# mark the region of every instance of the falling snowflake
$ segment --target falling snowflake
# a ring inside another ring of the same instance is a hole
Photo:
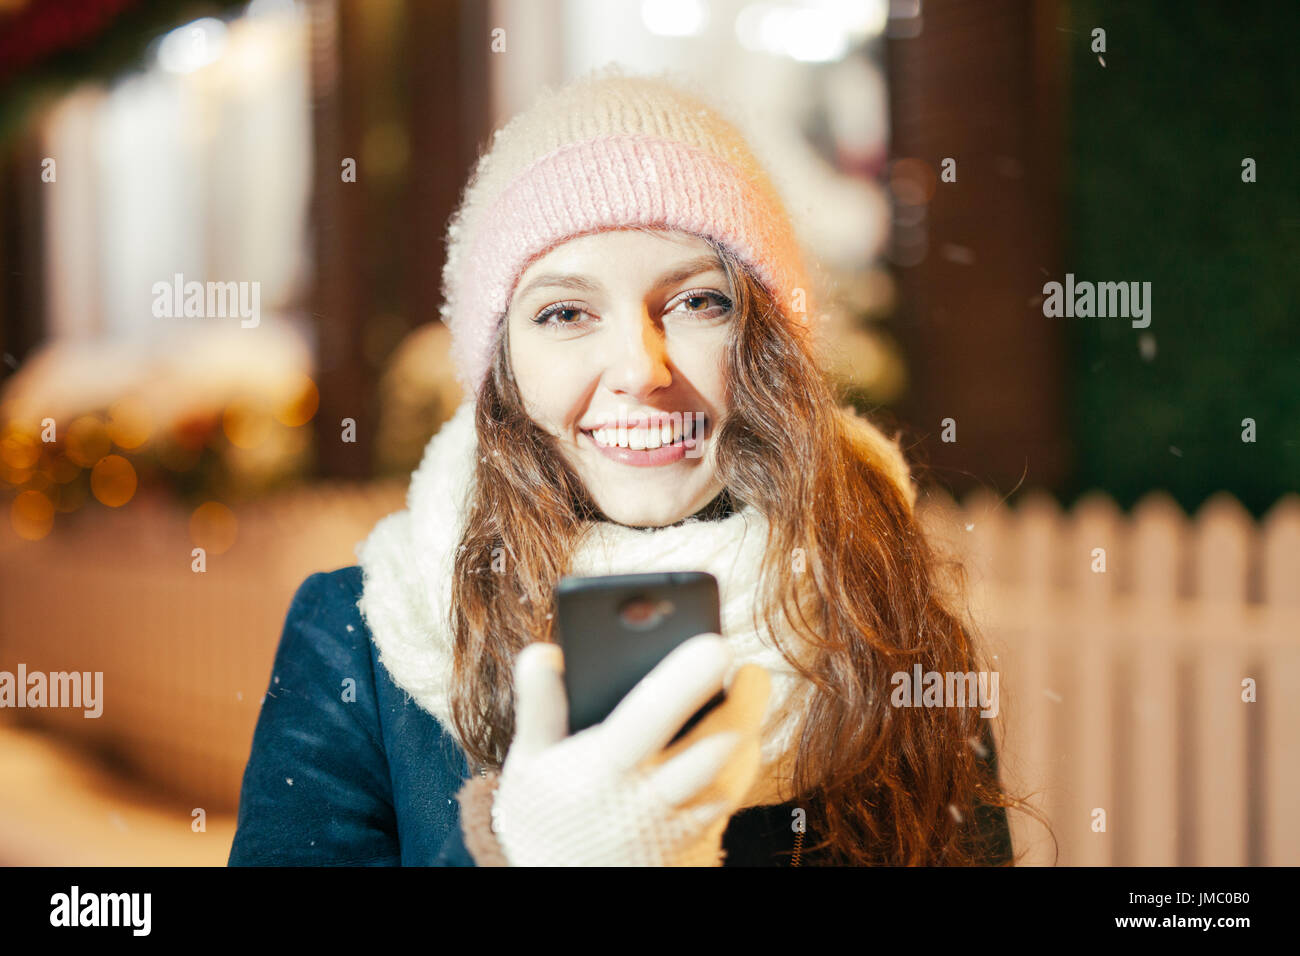
[[[1138,340],[1139,353],[1141,358],[1145,361],[1149,362],[1154,360],[1157,352],[1155,335],[1148,333],[1143,333]]]
[[[286,783],[290,786],[294,785],[293,784],[293,779],[289,777],[286,777]]]
[[[950,813],[958,824],[963,824],[963,817],[962,815],[955,805],[950,803],[948,807]]]
[[[1064,699],[1058,694],[1050,689],[1045,689],[1044,693],[1049,699],[1056,703],[1061,703]]]

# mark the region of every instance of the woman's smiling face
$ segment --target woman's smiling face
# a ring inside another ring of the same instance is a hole
[[[590,234],[567,241],[531,263],[519,279],[506,318],[511,370],[530,419],[557,438],[560,450],[600,510],[612,521],[632,526],[666,526],[696,513],[720,493],[722,486],[715,476],[712,435],[726,414],[722,361],[733,312],[734,293],[716,251],[703,239],[685,233],[618,230]]]

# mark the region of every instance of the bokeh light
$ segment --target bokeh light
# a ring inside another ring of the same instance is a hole
[[[226,436],[232,444],[239,448],[248,449],[256,447],[269,436],[273,423],[267,403],[261,398],[247,397],[234,400],[226,407],[222,420],[222,426]]]
[[[95,416],[83,416],[73,421],[68,427],[65,436],[66,454],[71,461],[84,468],[92,468],[97,462],[111,451],[111,439],[103,422]]]
[[[225,505],[218,502],[209,501],[201,505],[192,513],[189,524],[191,539],[195,546],[204,548],[209,556],[223,553],[232,547],[237,537],[238,523],[233,511]]]
[[[14,498],[11,508],[11,523],[15,531],[21,538],[32,541],[39,540],[49,534],[53,524],[54,508],[50,500],[39,491],[29,490],[21,493]]]
[[[109,409],[108,433],[113,443],[121,448],[129,450],[137,448],[149,439],[152,428],[152,416],[143,402],[136,398],[126,397],[114,403]]]
[[[900,158],[891,165],[889,172],[890,191],[899,201],[912,205],[920,205],[930,202],[934,195],[938,180],[934,167],[926,161],[915,158]]]
[[[37,440],[30,434],[19,430],[11,424],[0,441],[0,460],[11,469],[21,471],[33,468],[39,458],[40,450]]]
[[[0,459],[0,479],[12,487],[18,487],[24,485],[29,479],[32,473],[32,469],[16,469],[11,467],[2,459]]]
[[[119,507],[130,501],[137,488],[137,476],[134,468],[128,460],[119,455],[112,454],[106,456],[96,463],[91,474],[91,488],[94,495],[100,502],[110,507]]]
[[[40,471],[57,484],[65,484],[74,480],[83,470],[80,466],[68,459],[58,446],[47,445],[43,451],[40,467]]]
[[[293,388],[286,390],[289,398],[278,406],[275,412],[275,419],[286,426],[296,427],[309,423],[319,407],[319,392],[316,385],[309,376],[304,374],[296,377]]]

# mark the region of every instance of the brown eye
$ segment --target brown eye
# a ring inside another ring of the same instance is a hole
[[[557,303],[545,309],[532,320],[537,325],[555,327],[566,325],[577,325],[580,321],[579,317],[585,314],[585,310],[579,305],[574,303]]]
[[[731,308],[732,303],[725,295],[711,291],[701,291],[689,293],[678,300],[679,307],[671,311],[682,311],[688,314],[702,315],[716,310],[719,315],[724,313]]]

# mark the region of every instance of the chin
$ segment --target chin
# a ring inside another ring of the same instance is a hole
[[[600,508],[607,519],[618,524],[634,527],[664,527],[677,523],[700,509],[690,507],[648,510],[643,508],[621,508],[615,505]]]
[[[703,509],[719,493],[715,491],[690,501],[666,500],[658,506],[642,492],[625,497],[620,496],[607,500],[597,500],[596,504],[607,519],[618,524],[635,527],[665,527],[677,523]]]
[[[717,479],[709,457],[657,468],[637,468],[609,463],[602,459],[594,461],[579,450],[568,459],[595,506],[606,519],[615,523],[635,527],[664,527],[678,523],[703,509],[721,493],[723,486]]]

